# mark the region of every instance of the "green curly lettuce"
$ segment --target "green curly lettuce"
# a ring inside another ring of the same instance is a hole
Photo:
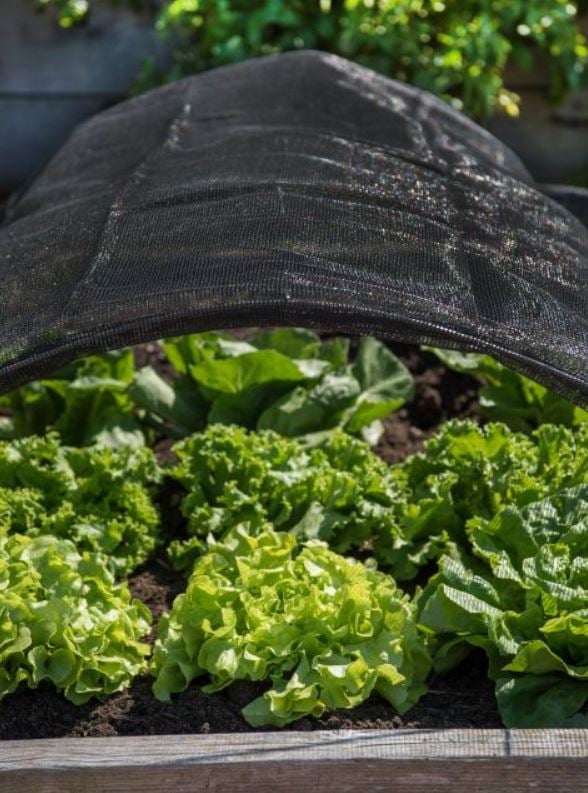
[[[203,690],[216,692],[236,680],[271,681],[271,688],[244,708],[243,715],[251,726],[273,725],[282,726],[306,715],[318,716],[328,708],[352,708],[367,699],[374,690],[388,700],[400,714],[410,709],[427,689],[424,682],[431,665],[426,638],[416,626],[412,602],[399,591],[391,578],[335,553],[318,540],[308,542],[301,550],[292,534],[267,530],[255,537],[239,526],[197,561],[185,592],[176,599],[170,614],[161,620],[153,658],[155,696],[165,702],[175,693],[185,690],[192,680],[208,675],[211,681]]]
[[[0,699],[22,686],[36,688],[42,681],[49,681],[75,704],[81,704],[93,697],[101,698],[128,687],[135,676],[144,671],[150,647],[140,640],[149,630],[151,618],[148,609],[137,600],[132,600],[126,584],[116,584],[98,555],[78,553],[71,542],[50,536],[33,538],[20,534],[0,536]]]
[[[187,519],[189,537],[188,541],[174,541],[170,546],[170,555],[177,569],[187,569],[205,549],[208,535],[219,537],[237,524],[246,524],[252,533],[270,527],[291,532],[301,540],[315,538],[326,541],[338,552],[345,552],[352,548],[365,548],[387,525],[391,531],[393,492],[390,487],[389,469],[384,462],[373,454],[367,444],[339,430],[322,437],[311,447],[269,431],[251,432],[236,426],[211,425],[205,432],[193,436],[173,447],[180,461],[171,471],[171,476],[180,482],[187,492],[182,501],[182,510]]]
[[[427,444],[424,451],[391,468],[373,454],[366,444],[339,431],[315,438],[313,445],[267,432],[251,433],[240,427],[214,425],[175,446],[179,462],[170,473],[187,491],[181,506],[187,520],[188,540],[171,543],[170,554],[175,566],[186,570],[205,549],[208,535],[219,537],[235,525],[246,524],[252,533],[267,527],[290,531],[301,540],[315,538],[327,541],[335,551],[344,553],[353,548],[372,555],[381,567],[388,570],[398,581],[413,578],[423,566],[446,553],[456,555],[467,546],[466,523],[474,517],[491,518],[506,504],[522,506],[588,480],[588,449],[586,429],[573,432],[563,427],[543,426],[529,437],[496,423],[483,428],[467,421],[448,422]]]
[[[547,727],[588,726],[588,714],[581,712],[588,700],[588,484],[571,488],[525,506],[506,506],[491,519],[477,518],[468,524],[468,533],[473,557],[464,555],[460,561],[446,557],[441,560],[440,572],[431,579],[420,599],[420,621],[435,632],[439,641],[435,662],[438,671],[445,671],[463,658],[471,646],[484,648],[489,658],[489,675],[495,680],[498,706],[505,725],[511,727]]]
[[[428,441],[423,452],[413,455],[403,463],[391,469],[392,486],[397,494],[393,505],[394,519],[392,531],[381,532],[375,556],[399,580],[413,578],[422,566],[446,553],[457,557],[460,549],[468,546],[465,528],[468,521],[477,517],[490,519],[506,505],[523,506],[555,494],[561,490],[588,482],[588,426],[584,425],[575,431],[559,426],[544,425],[529,435],[512,432],[504,424],[494,423],[482,428],[472,422],[454,420],[444,425],[438,434]]]
[[[103,447],[71,448],[62,446],[56,433],[41,437],[33,436],[10,442],[0,442],[0,534],[23,533],[33,536],[48,534],[72,540],[80,551],[99,552],[108,556],[108,564],[116,574],[127,574],[146,559],[157,543],[160,518],[150,495],[150,485],[160,480],[160,472],[153,454],[148,448],[127,446],[119,448]]]

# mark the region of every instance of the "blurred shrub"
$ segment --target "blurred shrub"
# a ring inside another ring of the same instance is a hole
[[[486,117],[499,110],[516,116],[519,97],[504,87],[504,68],[510,60],[529,70],[537,60],[548,67],[552,100],[560,99],[569,89],[585,84],[588,59],[588,46],[576,23],[577,5],[566,0],[290,0],[161,0],[154,24],[163,36],[174,37],[174,65],[167,74],[158,74],[152,62],[144,65],[139,82],[140,89],[219,65],[237,62],[251,57],[295,49],[312,48],[333,52],[437,94],[474,117]],[[70,25],[86,12],[87,0],[35,0],[38,4],[58,7],[62,24]],[[132,5],[147,7],[150,0],[118,0]]]
[[[89,15],[92,5],[97,6],[101,1],[104,5],[104,0],[33,0],[35,7],[40,11],[50,9],[54,11],[59,25],[64,28],[70,28],[77,24],[84,22]],[[164,4],[158,0],[107,0],[107,5],[118,6],[124,6],[136,10],[146,9],[155,11]]]

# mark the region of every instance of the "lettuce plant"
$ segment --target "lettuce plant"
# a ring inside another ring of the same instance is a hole
[[[170,473],[186,490],[181,509],[187,518],[189,540],[172,542],[169,551],[176,567],[188,569],[196,556],[205,551],[207,535],[221,537],[235,525],[245,524],[252,533],[269,527],[289,531],[301,540],[316,538],[327,541],[334,550],[341,552],[366,546],[391,523],[394,497],[387,465],[371,452],[367,444],[339,430],[316,439],[316,445],[309,446],[270,431],[252,432],[236,426],[210,425],[205,432],[194,435],[173,447],[180,461]]]
[[[136,372],[132,350],[125,349],[100,355],[89,356],[56,372],[49,378],[28,384],[0,398],[0,406],[9,414],[0,418],[0,438],[10,439],[56,431],[66,445],[81,446],[94,444],[118,447],[124,445],[142,446],[145,440],[135,407],[128,394],[128,388]]]
[[[541,727],[588,726],[588,715],[580,712],[588,699],[588,484],[570,488],[524,506],[506,506],[491,519],[480,518],[469,522],[468,531],[473,557],[464,555],[460,561],[446,557],[441,560],[440,572],[432,578],[420,599],[420,618],[423,624],[436,632],[440,643],[436,656],[436,667],[441,671],[448,669],[465,655],[470,646],[482,647],[488,655],[490,676],[495,680],[498,705],[504,724],[511,727]]]
[[[530,432],[544,423],[561,424],[570,428],[588,422],[588,412],[531,379],[505,366],[488,355],[460,352],[449,350],[431,349],[435,354],[448,368],[480,377],[484,383],[479,392],[480,411],[492,421],[504,421],[512,430]]]
[[[15,533],[25,533],[30,536],[51,535],[72,540],[80,552],[86,550],[108,555],[108,565],[118,574],[129,573],[150,554],[157,541],[159,517],[149,492],[151,484],[159,480],[160,472],[152,452],[148,448],[127,446],[116,449],[105,447],[71,448],[62,446],[56,434],[42,437],[32,436],[20,440],[0,442],[0,536]]]
[[[338,553],[354,548],[373,555],[378,564],[400,580],[412,579],[426,563],[448,553],[456,555],[461,547],[467,547],[466,523],[474,517],[491,518],[506,504],[522,506],[588,480],[588,431],[573,432],[562,427],[543,426],[530,437],[513,432],[500,423],[481,428],[471,422],[449,421],[436,436],[429,440],[424,451],[389,469],[364,443],[339,431],[314,438],[312,445],[266,432],[252,433],[238,427],[212,426],[175,446],[180,462],[170,472],[187,490],[181,506],[187,520],[189,540],[173,542],[169,550],[175,565],[185,570],[205,548],[208,534],[219,537],[236,524],[246,524],[252,533],[268,526],[292,532],[300,539],[316,538],[327,541]]]
[[[492,519],[505,505],[520,507],[556,494],[561,490],[588,482],[588,426],[584,425],[577,431],[550,425],[543,425],[529,436],[511,431],[503,424],[495,423],[482,428],[469,421],[450,421],[426,445],[424,450],[391,469],[392,486],[397,491],[393,506],[394,524],[391,531],[380,533],[376,557],[399,580],[414,577],[424,564],[445,554],[458,555],[460,547],[467,547],[466,524],[473,518]]]
[[[236,680],[270,681],[270,688],[243,709],[244,718],[253,726],[272,725],[282,726],[307,715],[319,716],[326,708],[351,708],[363,702],[374,690],[388,700],[400,714],[411,708],[425,691],[424,681],[431,665],[425,637],[415,625],[413,605],[388,576],[366,569],[360,562],[337,555],[319,541],[310,541],[301,550],[292,534],[267,530],[254,537],[239,526],[197,561],[185,592],[177,598],[170,613],[162,619],[154,652],[155,694],[160,700],[169,700],[172,694],[185,690],[193,679],[209,676],[205,691],[218,691]]]
[[[349,341],[340,337],[324,342],[310,330],[291,328],[257,332],[248,342],[238,341],[219,333],[205,333],[171,339],[163,343],[167,357],[179,376],[172,384],[168,383],[150,366],[138,371],[129,393],[152,423],[167,422],[161,427],[180,436],[205,427],[209,423],[236,424],[253,429],[271,429],[285,436],[299,436],[340,427],[352,434],[359,434],[372,443],[376,443],[382,431],[381,419],[413,397],[414,385],[411,374],[385,345],[370,336],[362,339],[353,363],[349,363]]]
[[[93,697],[101,698],[127,687],[136,675],[144,670],[149,647],[140,640],[149,631],[150,613],[138,600],[132,600],[126,584],[115,584],[101,556],[78,553],[71,542],[48,535],[34,538],[20,534],[0,535],[0,699],[23,685],[34,688],[44,681],[52,682],[74,704],[81,704]]]

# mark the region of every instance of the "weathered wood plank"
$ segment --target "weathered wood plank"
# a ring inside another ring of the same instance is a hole
[[[148,793],[167,787],[178,793],[209,791],[312,791],[317,790],[356,791],[449,791],[453,793],[545,791],[580,793],[588,787],[588,730],[547,730],[525,731],[480,730],[409,730],[405,731],[351,731],[229,734],[200,736],[151,736],[138,738],[64,739],[0,743],[0,790],[4,793],[66,793],[72,791]]]

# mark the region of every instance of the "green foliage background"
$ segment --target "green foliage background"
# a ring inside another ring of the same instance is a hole
[[[588,46],[577,24],[577,14],[587,10],[585,1],[578,5],[566,0],[374,0],[187,0],[111,0],[116,4],[152,11],[157,31],[174,40],[173,67],[165,74],[158,73],[152,61],[145,64],[139,79],[139,90],[210,68],[272,53],[308,48],[333,52],[437,94],[474,117],[486,117],[499,110],[516,116],[520,97],[504,87],[504,69],[510,61],[530,70],[538,61],[547,65],[552,100],[560,99],[568,90],[586,84]],[[90,0],[34,0],[39,8],[52,7],[61,25],[68,28],[83,21],[91,11]]]

